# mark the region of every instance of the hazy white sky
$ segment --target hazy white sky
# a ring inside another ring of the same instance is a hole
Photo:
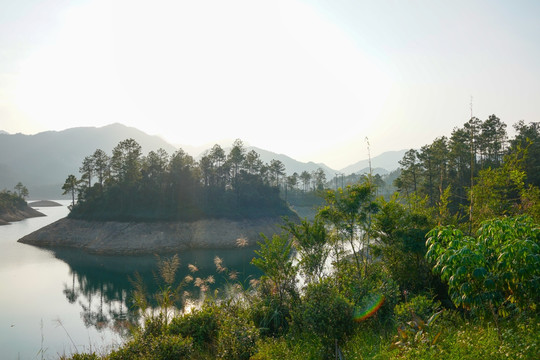
[[[388,150],[418,147],[431,142],[436,136],[446,135],[469,119],[471,95],[474,115],[483,120],[494,113],[510,126],[519,120],[540,121],[540,1],[437,1],[283,0],[147,1],[125,0],[0,0],[0,130],[30,134],[47,130],[60,130],[77,126],[103,126],[116,121],[162,137],[174,144],[200,145],[239,138],[252,145],[288,155],[303,161],[323,162],[337,169],[367,157],[365,137],[369,138],[372,156]]]

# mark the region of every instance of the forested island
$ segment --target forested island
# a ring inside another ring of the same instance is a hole
[[[217,144],[197,162],[181,149],[169,156],[164,150],[151,151],[143,157],[141,147],[134,139],[125,139],[114,148],[111,157],[99,149],[83,159],[80,169],[81,178],[69,174],[63,187],[64,193],[72,196],[71,211],[66,219],[62,219],[20,239],[23,243],[51,247],[66,246],[80,248],[93,253],[112,254],[164,253],[184,250],[190,248],[227,248],[234,247],[238,238],[246,239],[250,246],[255,246],[261,232],[269,234],[280,232],[284,217],[298,221],[298,217],[280,193],[280,188],[285,187],[285,192],[290,191],[297,181],[285,176],[285,166],[276,159],[265,165],[255,151],[246,152],[240,140],[235,141],[228,154]],[[314,188],[322,190],[324,183],[324,173],[320,172],[304,177],[304,192],[313,179]],[[313,196],[307,193],[308,202]]]
[[[170,156],[162,149],[149,152],[147,156],[142,156],[142,150],[139,144],[131,138],[119,143],[113,150],[111,157],[98,148],[93,154],[84,158],[81,168],[81,178],[77,179],[73,174],[68,177],[63,188],[75,200],[70,215],[71,218],[91,220],[141,221],[174,220],[189,221],[212,218],[239,219],[291,215],[289,208],[279,193],[279,185],[285,175],[283,163],[275,161],[265,165],[255,151],[246,152],[240,139],[235,142],[228,154],[218,145],[206,152],[198,162],[181,149]]]

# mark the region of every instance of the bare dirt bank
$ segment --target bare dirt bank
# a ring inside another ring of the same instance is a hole
[[[281,233],[281,218],[266,218],[234,221],[223,219],[211,219],[192,222],[155,222],[151,223],[131,222],[97,222],[63,218],[18,240],[19,242],[43,247],[69,247],[78,248],[91,253],[104,254],[126,255],[152,253],[166,253],[198,248],[231,248],[237,246],[237,239],[242,238],[248,240],[248,246],[255,246],[257,241],[261,241],[260,232],[269,237],[276,233]]]

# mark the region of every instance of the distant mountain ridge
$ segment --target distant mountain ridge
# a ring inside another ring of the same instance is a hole
[[[151,136],[135,128],[129,127],[116,123],[102,127],[80,127],[59,131],[47,131],[33,135],[15,134],[0,134],[0,189],[13,189],[14,185],[20,181],[29,189],[31,198],[44,198],[57,199],[61,197],[61,186],[69,174],[79,175],[79,168],[85,156],[93,154],[98,147],[110,155],[113,149],[119,142],[128,138],[134,138],[141,146],[144,153],[162,148],[171,153],[177,149],[157,136]]]
[[[388,172],[395,170],[399,167],[399,161],[402,160],[405,153],[408,149],[396,151],[388,151],[376,156],[371,159],[371,165],[372,169],[380,168],[384,169]],[[346,174],[357,173],[355,174],[364,173],[369,173],[369,159],[365,159],[346,167],[339,171]],[[372,172],[376,173],[375,171]]]
[[[286,169],[287,174],[291,175],[296,172],[296,173],[300,174],[304,171],[312,172],[320,168],[324,171],[328,179],[333,176],[336,171],[332,169],[326,165],[322,163],[306,162],[308,163],[301,162],[294,159],[288,156],[283,154],[279,154],[259,148],[252,146],[247,147],[247,151],[255,150],[260,156],[262,161],[268,163],[273,159],[281,161],[284,165]]]
[[[122,140],[132,138],[140,144],[144,154],[162,148],[171,155],[179,148],[170,144],[158,136],[149,135],[135,128],[116,123],[101,127],[82,127],[72,128],[61,131],[47,131],[33,135],[15,134],[10,134],[0,130],[0,190],[5,189],[12,190],[16,183],[20,181],[28,188],[32,199],[57,199],[61,197],[61,187],[68,175],[73,174],[79,177],[79,168],[85,156],[91,155],[98,148],[111,155],[113,148]],[[268,163],[273,159],[281,161],[284,165],[288,175],[295,173],[301,174],[304,170],[310,172],[322,168],[329,181],[340,173],[348,174],[355,173],[369,173],[368,160],[363,160],[337,171],[321,163],[310,162],[304,163],[283,154],[279,154],[252,146],[246,146],[246,151],[255,150],[260,156],[262,161]],[[372,159],[373,173],[385,174],[397,168],[398,162],[403,156],[404,151],[384,153]],[[198,154],[189,153],[195,147],[185,146],[180,146],[195,158]]]

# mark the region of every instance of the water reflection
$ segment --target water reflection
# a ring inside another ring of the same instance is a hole
[[[108,328],[121,335],[127,335],[130,324],[138,323],[139,319],[138,314],[134,309],[132,293],[134,289],[132,281],[137,273],[144,283],[149,294],[154,294],[159,290],[157,278],[157,256],[105,256],[88,254],[79,250],[61,248],[53,250],[55,257],[69,265],[71,281],[63,284],[63,293],[67,301],[72,304],[76,303],[81,307],[80,316],[86,327],[93,327],[99,330]],[[219,288],[219,293],[226,293],[222,289],[236,281],[246,286],[251,278],[259,277],[261,272],[249,263],[254,256],[253,249],[245,248],[219,250],[192,250],[179,254],[180,264],[176,279],[180,281],[189,275],[194,279],[183,289],[191,299],[200,299],[202,286],[209,293]],[[220,266],[227,270],[219,272],[215,265],[216,255],[221,261]]]

